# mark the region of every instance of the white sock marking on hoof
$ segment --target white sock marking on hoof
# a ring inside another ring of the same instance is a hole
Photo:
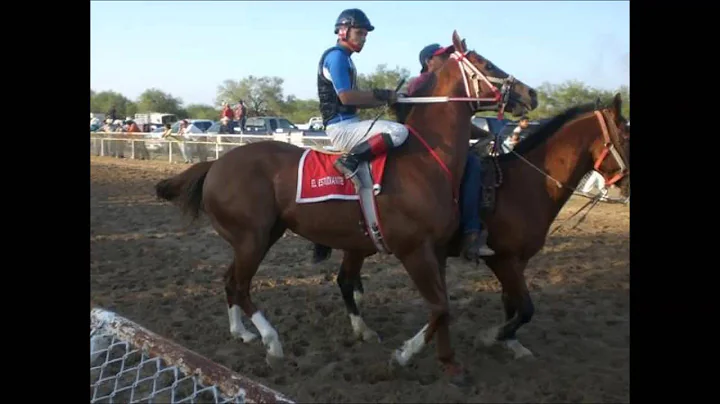
[[[356,303],[356,305],[360,305],[363,299],[363,293],[359,291],[355,290],[353,292],[353,297]]]
[[[349,315],[354,334],[358,338],[360,338],[367,342],[372,341],[378,341],[379,337],[377,333],[366,325],[362,317],[352,314]]]
[[[238,305],[234,305],[228,309],[228,314],[230,326],[230,332],[233,337],[241,339],[244,343],[248,343],[257,338],[257,335],[247,330],[242,322],[242,313],[240,308]]]
[[[410,339],[404,342],[402,348],[395,350],[392,357],[402,366],[406,366],[412,357],[416,354],[420,352],[425,345],[425,332],[430,324],[426,324],[417,334]]]
[[[525,357],[532,357],[534,356],[532,352],[521,344],[517,339],[509,340],[505,341],[505,345],[508,349],[514,353],[515,359],[519,359]]]
[[[264,317],[259,310],[252,315],[251,320],[262,336],[262,343],[266,346],[268,355],[277,358],[284,358],[283,350],[279,340],[279,337],[277,332]]]
[[[487,330],[481,339],[483,343],[486,347],[489,347],[493,345],[497,342],[497,337],[499,330],[500,326],[496,326]]]

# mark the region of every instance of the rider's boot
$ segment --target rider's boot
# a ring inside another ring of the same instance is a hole
[[[461,211],[462,228],[464,233],[462,243],[462,256],[471,261],[478,261],[480,257],[494,255],[494,251],[487,246],[488,233],[483,227],[481,222],[479,213],[480,195],[482,188],[481,181],[482,177],[480,160],[476,155],[470,154],[467,159],[463,176],[463,180],[461,186],[461,194],[462,198]]]
[[[359,164],[364,161],[367,162],[378,156],[385,154],[393,145],[390,135],[386,133],[379,133],[371,137],[366,141],[360,143],[352,148],[349,152],[342,155],[335,161],[335,167],[348,179],[352,180],[356,188],[359,189],[361,185],[356,175]]]
[[[313,252],[312,263],[315,264],[322,262],[326,260],[330,257],[332,250],[330,247],[321,244],[315,243],[313,245]]]

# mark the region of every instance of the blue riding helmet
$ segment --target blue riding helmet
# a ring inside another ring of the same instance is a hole
[[[421,72],[425,72],[427,68],[427,62],[433,57],[441,54],[445,52],[446,48],[439,45],[440,44],[435,43],[427,46],[422,49],[419,54],[419,60],[422,68]]]
[[[339,31],[340,26],[347,26],[348,29],[353,28],[365,28],[370,32],[374,30],[374,26],[370,22],[368,18],[362,10],[358,9],[346,9],[341,12],[336,21],[334,33],[337,34]]]

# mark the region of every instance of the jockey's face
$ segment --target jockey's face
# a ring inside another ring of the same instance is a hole
[[[350,44],[355,52],[360,52],[363,48],[366,41],[367,36],[368,32],[366,28],[351,28],[348,33],[348,36],[346,42]]]
[[[429,73],[430,72],[434,72],[438,70],[448,58],[448,56],[444,55],[438,55],[430,58],[427,63]]]

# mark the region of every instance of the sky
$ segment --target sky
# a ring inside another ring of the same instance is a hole
[[[284,94],[304,99],[316,98],[316,69],[321,52],[335,43],[334,23],[341,10],[348,8],[361,8],[375,27],[361,53],[352,55],[359,74],[372,73],[379,64],[407,68],[413,77],[419,73],[418,53],[430,43],[450,44],[453,30],[466,40],[467,46],[531,87],[547,82],[555,84],[568,80],[580,80],[593,87],[612,90],[629,83],[629,1],[592,2],[588,1],[461,1],[457,2],[409,1],[316,1],[257,1],[91,1],[90,86],[96,92],[112,90],[134,100],[146,89],[154,87],[180,98],[186,106],[192,103],[214,104],[218,86],[226,79],[239,80],[248,76],[277,76],[284,79]]]

